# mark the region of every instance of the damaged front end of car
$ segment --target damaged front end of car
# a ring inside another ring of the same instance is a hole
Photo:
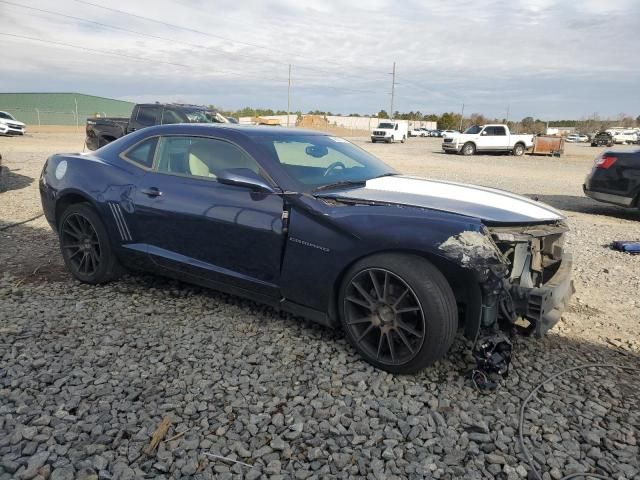
[[[572,295],[575,291],[571,277],[572,259],[571,255],[563,250],[565,235],[568,229],[561,221],[553,224],[515,227],[492,227],[488,229],[491,237],[508,263],[508,275],[505,279],[507,283],[504,294],[500,300],[497,320],[507,325],[516,327],[519,331],[541,337],[558,322]]]
[[[480,371],[487,380],[490,375],[506,376],[511,352],[511,343],[506,336],[516,333],[541,337],[558,322],[575,290],[571,279],[572,257],[563,248],[567,227],[563,222],[534,225],[506,226],[486,226],[478,231],[465,231],[446,240],[439,248],[444,254],[463,268],[472,271],[482,291],[482,302],[480,318],[475,328],[474,354]]]

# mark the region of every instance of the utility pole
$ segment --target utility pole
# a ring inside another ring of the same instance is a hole
[[[464,114],[465,105],[463,102],[461,112],[460,123],[459,130],[462,131],[463,122]]]
[[[79,127],[78,110],[78,106],[77,99],[78,98],[74,97],[75,107],[75,111],[76,129],[80,128]]]
[[[506,117],[506,123],[508,124],[510,112],[510,104],[507,104]]]
[[[394,107],[395,85],[395,78],[396,64],[397,63],[393,62],[392,78],[391,95],[390,110],[389,114],[391,119],[394,119]]]
[[[287,109],[287,127],[289,127],[290,119],[290,106],[291,86],[291,64],[289,64],[288,73],[288,88]]]

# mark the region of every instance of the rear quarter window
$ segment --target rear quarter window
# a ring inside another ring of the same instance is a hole
[[[153,137],[142,142],[134,146],[124,153],[123,157],[129,161],[145,168],[152,168],[158,139],[158,137]]]

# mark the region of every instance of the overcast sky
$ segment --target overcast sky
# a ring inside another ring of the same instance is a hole
[[[509,107],[512,120],[529,115],[543,119],[578,118],[592,115],[615,116],[622,112],[636,116],[640,114],[640,0],[509,0],[479,1],[370,0],[362,1],[316,0],[115,0],[61,0],[1,1],[0,9],[0,91],[45,91],[78,92],[136,101],[175,101],[211,104],[230,109],[248,106],[287,110],[288,63],[292,64],[291,110],[370,113],[389,108],[392,62],[397,63],[396,110],[430,112],[458,111],[465,102],[465,113],[477,112],[504,118]],[[72,47],[1,35],[16,35],[82,47]],[[23,8],[19,5],[55,12],[72,18]],[[100,4],[126,13],[107,10]]]

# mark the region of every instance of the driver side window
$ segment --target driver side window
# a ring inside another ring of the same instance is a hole
[[[260,175],[260,168],[256,161],[234,144],[223,140],[203,137],[187,136],[168,136],[161,139],[158,149],[157,171],[163,173],[191,176],[215,179],[219,171],[223,170],[239,168],[249,169]]]

